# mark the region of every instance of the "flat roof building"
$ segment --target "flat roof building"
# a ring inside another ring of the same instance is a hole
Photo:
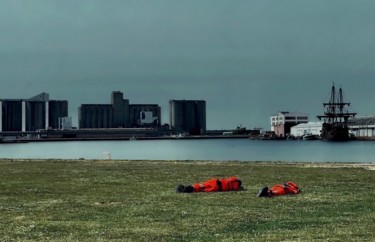
[[[310,134],[318,136],[322,135],[321,134],[322,126],[322,122],[309,122],[307,123],[301,123],[292,127],[291,126],[291,130],[290,135],[294,137],[301,137],[306,134]]]
[[[41,93],[29,99],[0,99],[0,132],[13,131],[19,131],[23,132],[28,131],[35,131],[39,129],[50,129],[48,128],[57,129],[58,127],[58,119],[61,117],[68,117],[68,102],[64,100],[49,100],[49,94],[45,93]]]
[[[92,128],[123,128],[146,127],[159,127],[161,122],[161,109],[159,105],[155,104],[129,104],[129,100],[123,98],[123,93],[119,91],[114,91],[111,95],[111,104],[82,104],[79,108],[78,112],[79,122],[79,129]],[[146,116],[148,118],[141,119]]]
[[[187,132],[191,134],[204,134],[206,131],[206,101],[202,100],[170,100],[170,126],[178,132]]]
[[[271,125],[271,131],[275,132],[275,135],[279,137],[284,137],[291,132],[291,127],[301,123],[307,123],[308,121],[308,115],[304,113],[283,111],[275,115],[270,117]]]
[[[114,109],[112,105],[108,104],[82,104],[78,111],[79,123],[79,128],[114,128]]]
[[[161,109],[159,105],[153,104],[133,104],[129,105],[129,120],[131,127],[156,127],[160,126],[161,122]]]
[[[349,132],[355,136],[355,137],[364,138],[374,138],[375,136],[375,116],[367,116],[365,117],[357,117],[349,119],[348,122]]]

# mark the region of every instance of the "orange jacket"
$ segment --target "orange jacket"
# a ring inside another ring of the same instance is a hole
[[[205,181],[201,183],[197,183],[193,184],[194,192],[208,192],[229,191],[237,191],[240,187],[242,183],[237,177],[228,177],[230,178],[222,179],[212,178],[212,179]]]
[[[299,189],[297,184],[291,181],[289,181],[283,184],[278,184],[270,188],[268,192],[269,194],[269,196],[276,196],[290,194],[296,194],[300,192],[300,189]]]

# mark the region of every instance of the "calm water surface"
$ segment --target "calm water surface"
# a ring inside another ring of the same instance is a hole
[[[243,139],[217,139],[215,140],[145,140],[123,141],[47,142],[36,143],[12,144],[0,144],[0,158],[40,158],[63,159],[75,159],[79,158],[92,159],[103,159],[107,158],[109,153],[112,159],[134,159],[163,160],[207,160],[224,161],[228,160],[245,161],[281,161],[346,162],[375,162],[375,142],[363,142],[359,141],[345,142],[303,141],[267,141]]]

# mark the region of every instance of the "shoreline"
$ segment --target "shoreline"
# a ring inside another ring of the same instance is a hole
[[[49,159],[33,158],[0,158],[0,162],[41,162],[45,161],[66,162],[83,162],[104,163],[108,164],[113,163],[131,163],[135,162],[140,163],[148,163],[152,164],[157,163],[165,163],[186,164],[190,164],[205,165],[209,164],[218,165],[225,163],[226,164],[233,164],[264,166],[286,166],[306,168],[362,168],[366,170],[371,170],[375,171],[375,162],[334,162],[336,161],[329,162],[325,162],[303,161],[299,162],[291,161],[230,161],[232,160],[225,161],[203,160],[146,160],[124,159],[86,159],[82,158],[74,159],[63,159],[53,158]]]
[[[134,136],[128,137],[130,136],[108,137],[90,137],[68,138],[55,137],[49,138],[34,138],[24,139],[4,140],[0,141],[0,144],[13,143],[17,143],[40,142],[54,142],[65,141],[63,142],[70,141],[125,141],[148,140],[183,140],[206,139],[251,139],[250,135],[227,135],[223,136],[223,135],[214,136],[202,135],[197,136],[164,136],[154,137],[138,136]]]
[[[33,138],[23,138],[4,140],[0,140],[0,144],[26,143],[33,142],[57,142],[80,141],[125,141],[148,140],[179,140],[212,139],[244,139],[264,141],[300,141],[307,142],[318,141],[316,140],[304,140],[300,139],[292,140],[276,138],[272,139],[273,138],[264,139],[259,137],[246,135],[193,135],[195,136],[190,135],[186,136],[149,136],[151,137],[143,136],[123,136],[113,137],[115,136],[107,137],[77,137],[73,138],[67,137],[57,137]],[[367,137],[367,138],[362,137],[350,140],[344,142],[361,141],[375,141],[375,139]],[[328,142],[336,142],[334,141],[325,141]]]

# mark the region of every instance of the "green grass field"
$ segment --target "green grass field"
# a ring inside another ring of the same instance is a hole
[[[221,162],[163,161],[105,161],[67,160],[0,160],[0,241],[375,241],[375,177],[374,164],[367,166],[363,165],[355,166],[348,164],[327,163],[322,165],[310,163]],[[241,192],[180,194],[175,192],[177,184],[189,184],[215,177],[225,177],[236,175],[241,178],[246,190]],[[261,187],[282,183],[291,180],[299,184],[303,192],[297,195],[268,198],[259,198],[255,196]]]

